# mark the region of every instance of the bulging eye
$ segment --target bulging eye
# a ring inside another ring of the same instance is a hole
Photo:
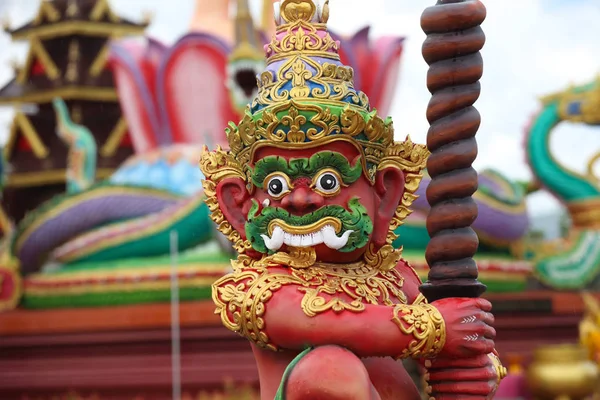
[[[316,189],[321,192],[325,194],[336,194],[340,189],[340,180],[338,176],[334,173],[330,171],[326,171],[317,176],[314,184]]]
[[[282,195],[286,193],[290,190],[289,185],[287,179],[283,176],[279,175],[275,175],[267,179],[266,187],[269,195],[275,198],[281,197]]]

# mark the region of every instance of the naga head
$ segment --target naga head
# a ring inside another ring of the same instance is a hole
[[[395,142],[391,118],[383,119],[372,109],[366,95],[354,87],[354,71],[339,60],[340,42],[333,39],[327,30],[329,11],[328,1],[285,0],[275,3],[276,34],[266,48],[266,69],[259,77],[257,95],[246,109],[239,124],[230,123],[226,129],[230,150],[204,151],[200,166],[206,178],[204,185],[213,219],[221,231],[233,241],[237,251],[255,259],[264,259],[283,265],[306,266],[315,262],[334,263],[349,263],[365,260],[371,264],[388,265],[401,254],[390,246],[395,237],[393,232],[408,214],[429,153],[425,146],[413,144],[410,140]]]

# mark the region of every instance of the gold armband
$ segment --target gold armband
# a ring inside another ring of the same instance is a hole
[[[433,358],[441,351],[445,344],[446,338],[445,324],[441,313],[432,305],[428,304],[423,295],[419,296],[412,305],[398,304],[393,309],[393,316],[392,320],[404,334],[413,336],[413,339],[398,358]]]

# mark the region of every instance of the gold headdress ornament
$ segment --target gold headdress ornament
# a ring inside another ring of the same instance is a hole
[[[212,176],[223,175],[225,169],[235,176],[245,177],[249,173],[255,150],[262,146],[282,147],[287,149],[314,147],[333,141],[343,140],[355,146],[361,152],[365,176],[374,184],[377,169],[392,167],[402,170],[405,175],[406,187],[404,196],[392,221],[387,239],[390,244],[396,237],[393,232],[410,213],[409,207],[416,198],[414,194],[419,185],[429,152],[425,146],[412,143],[409,137],[405,142],[394,142],[394,130],[391,118],[382,119],[375,110],[371,110],[367,95],[354,87],[354,70],[342,64],[339,54],[340,43],[330,36],[326,24],[329,17],[329,0],[284,0],[274,3],[276,31],[270,43],[265,46],[267,61],[266,71],[258,77],[258,95],[246,109],[242,121],[237,125],[230,123],[226,130],[230,148],[228,154],[220,150],[204,156],[201,167],[210,185],[219,182]],[[233,231],[219,213],[215,220],[227,235]],[[239,235],[230,238],[235,242],[237,251],[249,248],[249,243],[242,243]],[[205,185],[205,190],[210,199],[211,188]],[[231,168],[237,164],[239,168]]]
[[[368,98],[364,93],[354,88],[354,69],[341,63],[338,51],[340,43],[332,38],[327,29],[326,23],[329,15],[328,0],[322,4],[311,0],[285,0],[275,4],[276,32],[270,43],[266,46],[267,67],[258,80],[258,95],[247,109],[241,122],[237,125],[230,123],[227,133],[231,151],[242,165],[252,161],[254,152],[259,146],[268,145],[289,148],[321,145],[333,139],[345,140],[355,145],[363,154],[363,167],[368,178],[373,183],[377,167],[386,156],[386,151],[393,143],[394,130],[391,119],[382,120],[375,110],[371,111]]]

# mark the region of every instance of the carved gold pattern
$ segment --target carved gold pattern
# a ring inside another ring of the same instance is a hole
[[[363,263],[359,263],[343,266],[328,264],[316,264],[307,268],[288,268],[289,273],[281,272],[273,272],[270,268],[258,266],[248,267],[249,259],[242,259],[233,264],[234,272],[220,279],[213,284],[213,300],[216,305],[215,313],[220,315],[225,327],[247,338],[262,348],[273,350],[279,350],[278,346],[271,342],[265,331],[264,317],[266,310],[266,305],[276,291],[285,285],[295,285],[304,295],[301,305],[303,312],[311,318],[323,312],[332,311],[338,313],[343,311],[362,312],[367,304],[393,306],[398,303],[406,303],[407,299],[402,289],[404,279],[397,269],[385,272],[371,268]]]
[[[225,151],[218,147],[216,151],[209,152],[205,146],[200,163],[201,170],[205,177],[203,181],[203,188],[207,197],[206,203],[211,213],[211,218],[217,225],[217,229],[233,242],[235,250],[241,254],[252,247],[249,241],[242,239],[241,235],[236,231],[226,219],[220,208],[216,194],[216,186],[223,180],[230,178],[239,178],[246,181],[246,174],[237,159],[229,152]]]
[[[281,25],[277,30],[270,43],[265,47],[268,55],[267,62],[273,62],[292,55],[308,54],[319,57],[335,60],[339,60],[339,56],[337,52],[339,49],[339,42],[336,42],[328,33],[320,36],[319,31],[323,32],[326,26],[325,24],[314,24],[303,20],[299,20],[292,23]]]
[[[363,167],[368,177],[373,183],[375,172],[367,170],[367,162],[378,165],[386,154],[386,147],[393,143],[393,130],[379,117],[375,113],[361,114],[356,110],[347,105],[338,118],[329,107],[292,100],[280,103],[261,112],[259,118],[253,117],[248,110],[239,125],[230,123],[226,130],[231,151],[242,165],[250,163],[254,152],[258,146],[265,145],[274,146],[281,145],[287,148],[298,147],[306,148],[315,145],[323,145],[335,140],[345,140],[353,142],[364,154]],[[362,134],[366,134],[366,139],[358,138]],[[404,164],[411,165],[410,158]],[[409,152],[408,157],[414,157],[413,153]]]
[[[402,248],[396,250],[392,245],[388,244],[377,250],[373,244],[371,243],[367,249],[363,257],[366,264],[378,270],[387,271],[394,269],[400,260],[402,255]]]
[[[433,358],[441,351],[445,344],[446,336],[445,323],[441,314],[433,305],[428,304],[424,296],[420,294],[412,305],[399,304],[394,307],[392,320],[405,335],[413,335],[414,339],[399,357],[401,358]]]
[[[254,265],[259,265],[263,267],[274,266],[288,266],[294,268],[307,268],[313,266],[316,262],[316,252],[314,248],[310,247],[299,248],[295,247],[289,247],[287,252],[278,252],[270,256],[265,257],[260,260],[255,262]]]
[[[295,55],[286,60],[278,69],[276,77],[271,71],[262,72],[258,80],[258,94],[252,104],[252,108],[259,106],[270,106],[283,101],[303,99],[324,100],[334,105],[337,101],[342,107],[349,100],[353,105],[357,105],[364,111],[368,111],[368,97],[363,93],[355,93],[353,81],[354,74],[351,67],[327,63],[322,64],[311,58],[304,55]],[[288,91],[283,89],[287,86],[292,86]],[[309,83],[316,87],[310,88]],[[344,99],[348,100],[342,103]]]
[[[390,224],[386,243],[390,244],[398,237],[394,232],[412,212],[410,208],[418,196],[415,194],[423,177],[422,172],[426,165],[430,153],[425,145],[417,144],[413,143],[408,135],[404,142],[396,142],[387,148],[384,156],[379,165],[379,170],[390,167],[399,169],[404,173],[405,183],[405,190],[401,201]]]

